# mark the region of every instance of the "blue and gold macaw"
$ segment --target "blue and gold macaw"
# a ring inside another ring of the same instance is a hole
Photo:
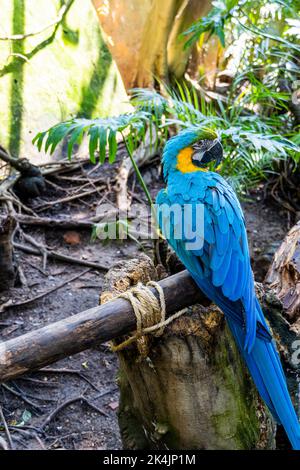
[[[255,292],[253,274],[251,269],[245,222],[240,204],[231,186],[217,173],[210,170],[213,161],[218,167],[223,155],[222,146],[215,131],[195,127],[184,131],[169,140],[164,148],[163,157],[163,173],[168,186],[157,195],[158,221],[162,232],[203,293],[217,305],[224,313],[229,326],[260,394],[272,413],[277,422],[283,425],[294,449],[300,449],[300,425],[289,395],[284,374],[276,348]],[[182,209],[189,204],[193,210],[189,211],[189,220],[184,220],[180,238],[175,235],[176,216],[168,209],[179,205]],[[197,232],[197,221],[195,207],[202,204],[202,212],[204,219],[200,222],[203,229],[202,244],[194,249],[190,234]]]

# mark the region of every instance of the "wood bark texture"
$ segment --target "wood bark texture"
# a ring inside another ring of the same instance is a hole
[[[11,215],[6,214],[2,214],[0,217],[0,292],[8,289],[14,285],[16,276],[16,271],[14,263],[14,258],[12,242],[11,240],[13,231],[15,227],[16,223],[14,219]]]
[[[274,448],[274,425],[259,397],[238,352],[227,326],[223,315],[218,308],[207,304],[189,308],[186,314],[170,324],[161,337],[147,336],[144,341],[144,350],[132,345],[118,353],[120,361],[119,382],[121,395],[119,411],[119,421],[124,447],[130,449],[237,449]],[[105,302],[139,282],[146,283],[150,280],[157,280],[158,274],[149,258],[142,257],[119,265],[107,274],[101,301]]]
[[[300,317],[300,223],[298,223],[290,230],[276,253],[272,264],[266,277],[266,282],[276,293],[278,297],[282,302],[284,312],[287,318],[291,323],[295,323]]]

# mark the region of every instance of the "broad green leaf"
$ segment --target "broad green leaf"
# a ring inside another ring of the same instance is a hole
[[[113,163],[115,161],[117,149],[117,145],[116,134],[115,130],[111,129],[109,135],[108,139],[109,147],[109,163]]]
[[[79,124],[79,126],[74,129],[70,136],[70,139],[68,143],[68,148],[67,153],[69,161],[71,158],[72,153],[74,145],[76,144],[80,145],[81,143],[84,132],[85,127],[84,124]]]
[[[99,140],[99,160],[101,164],[103,164],[105,160],[106,156],[107,135],[107,132],[105,128],[104,127],[100,127],[98,128]]]
[[[59,124],[53,128],[53,130],[50,135],[49,133],[45,145],[45,151],[47,152],[50,146],[51,146],[50,150],[50,154],[52,154],[60,141],[62,141],[65,136],[67,135],[68,131],[68,126],[67,126],[63,124]]]
[[[86,132],[89,140],[89,152],[92,163],[96,161],[95,153],[99,145],[99,157],[102,164],[105,160],[107,143],[107,135],[108,137],[109,162],[113,162],[115,159],[117,148],[116,134],[127,129],[133,129],[136,138],[144,138],[146,124],[152,121],[152,117],[150,113],[140,109],[133,113],[129,113],[118,116],[106,118],[100,118],[93,120],[81,118],[72,119],[58,124],[44,132],[38,134],[33,140],[40,150],[41,150],[44,139],[46,138],[46,142],[45,146],[46,152],[49,148],[52,154],[60,141],[67,137],[69,138],[68,147],[68,158],[70,158],[75,145],[80,145]],[[163,98],[160,102],[163,103]]]
[[[91,162],[95,164],[96,162],[95,152],[98,146],[98,141],[99,137],[98,128],[94,126],[92,126],[89,131],[89,139],[90,137],[89,144],[89,154]]]
[[[45,137],[47,133],[47,131],[39,133],[38,133],[35,137],[32,142],[37,145],[39,151],[41,151],[41,150],[43,143]]]

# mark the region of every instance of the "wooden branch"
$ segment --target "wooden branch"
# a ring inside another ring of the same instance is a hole
[[[103,271],[108,271],[109,267],[100,263],[98,263],[86,260],[80,259],[51,250],[45,249],[45,253],[47,258],[54,259],[58,261],[85,266],[98,270]],[[30,254],[36,256],[43,256],[43,252],[40,250],[32,247],[15,242],[13,244],[14,248],[21,250],[25,253]]]
[[[96,222],[92,219],[77,219],[68,217],[64,218],[40,217],[21,214],[16,214],[16,218],[19,223],[23,225],[48,227],[62,229],[92,229]]]
[[[15,158],[10,155],[7,150],[5,150],[1,145],[0,147],[0,159],[2,160],[21,173],[21,175],[24,170],[26,173],[32,168],[39,168],[34,165],[30,163],[28,159],[24,158],[20,159]]]
[[[113,218],[118,216],[119,213],[117,208],[112,210],[105,213],[99,214],[88,219],[83,218],[79,219],[68,217],[61,218],[32,216],[26,214],[22,214],[16,213],[15,217],[17,221],[22,225],[33,226],[39,226],[49,228],[54,228],[66,230],[72,229],[79,230],[92,230],[95,226],[98,223],[102,220],[105,215],[106,220],[113,220]],[[134,214],[130,212],[127,216],[127,219],[130,220],[134,219]]]
[[[130,303],[124,299],[120,298],[62,320],[0,344],[0,382],[12,379],[55,362],[63,358],[125,334],[135,329],[135,317]],[[168,316],[177,311],[197,302],[208,302],[186,271],[182,271],[159,282],[164,291]],[[153,293],[158,296],[157,291],[153,288]]]

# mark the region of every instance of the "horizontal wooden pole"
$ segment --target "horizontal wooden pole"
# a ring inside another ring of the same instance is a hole
[[[74,315],[44,327],[7,341],[0,343],[0,382],[10,380],[28,372],[33,371],[55,362],[63,358],[77,353],[99,344],[133,331],[136,323],[134,314],[130,303],[126,299],[118,298],[102,305]],[[193,304],[201,302],[207,304],[207,300],[191,278],[187,271],[183,271],[159,282],[164,292],[168,316],[175,312]],[[153,288],[153,293],[158,296],[157,291]]]

